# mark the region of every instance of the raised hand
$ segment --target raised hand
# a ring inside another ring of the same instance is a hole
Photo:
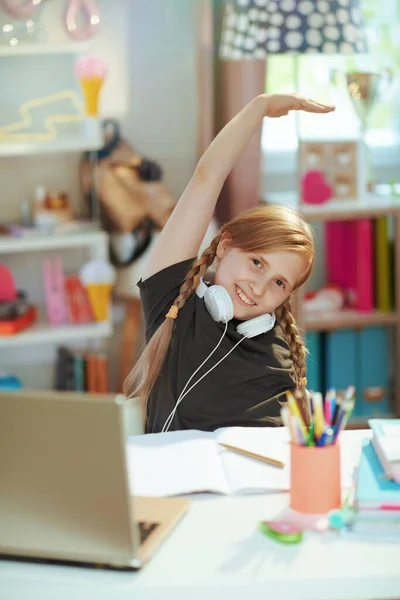
[[[292,110],[300,110],[312,113],[328,113],[335,110],[334,106],[322,104],[311,99],[307,98],[295,93],[289,94],[265,94],[266,105],[265,116],[272,118],[280,117],[287,115]]]

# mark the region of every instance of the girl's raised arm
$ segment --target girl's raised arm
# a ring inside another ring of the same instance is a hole
[[[236,161],[245,149],[265,116],[276,117],[287,115],[290,110],[303,110],[307,112],[324,113],[331,112],[335,107],[320,104],[296,94],[263,94],[255,98],[249,103],[223,128],[210,145],[199,161],[192,177],[160,235],[148,259],[143,279],[175,263],[197,256],[201,244],[213,215],[220,192],[225,181]]]

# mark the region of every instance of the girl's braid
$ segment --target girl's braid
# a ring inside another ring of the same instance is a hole
[[[210,245],[206,248],[199,258],[195,260],[191,268],[188,272],[185,279],[173,304],[177,308],[178,312],[184,305],[187,300],[199,286],[200,280],[205,274],[214,261],[216,255],[217,247],[221,237],[221,235],[217,235],[212,241]]]

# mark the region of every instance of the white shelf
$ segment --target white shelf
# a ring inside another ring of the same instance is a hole
[[[6,254],[48,250],[71,248],[93,246],[98,246],[102,245],[106,248],[108,237],[104,231],[83,231],[78,233],[62,234],[52,234],[30,237],[22,237],[0,236],[0,254]]]
[[[303,204],[299,205],[299,198],[297,192],[279,192],[268,194],[266,200],[271,203],[282,204],[299,210],[302,215],[309,220],[317,220],[321,221],[334,220],[341,220],[363,218],[370,218],[392,214],[400,211],[400,197],[388,195],[383,195],[368,193],[361,199],[349,200],[332,199],[325,203],[317,205]]]
[[[325,204],[317,205],[302,205],[300,208],[301,213],[309,220],[341,220],[344,218],[372,218],[392,214],[400,211],[400,198],[392,196],[382,196],[375,194],[370,194],[361,200],[331,200]]]
[[[77,152],[93,151],[98,150],[103,147],[104,141],[99,131],[98,135],[89,136],[63,137],[51,142],[40,143],[36,142],[12,143],[4,143],[0,142],[0,157],[10,157],[32,155],[40,155],[56,153]]]
[[[30,44],[22,42],[14,46],[6,45],[0,45],[0,57],[9,57],[20,56],[39,55],[70,54],[77,54],[89,51],[91,46],[90,43],[73,42],[67,43],[44,43]]]
[[[0,348],[8,348],[33,344],[48,343],[55,343],[79,341],[83,341],[89,339],[109,337],[112,332],[112,324],[108,321],[99,322],[84,324],[68,324],[55,326],[47,323],[37,323],[29,327],[25,330],[14,335],[8,336],[0,336]]]
[[[82,116],[77,123],[79,126],[74,134],[70,133],[61,134],[52,141],[8,141],[0,136],[0,156],[6,157],[42,154],[72,152],[81,152],[101,149],[104,145],[104,135],[101,120],[96,117]],[[54,123],[48,122],[47,127],[54,127]],[[51,121],[50,117],[47,121]]]

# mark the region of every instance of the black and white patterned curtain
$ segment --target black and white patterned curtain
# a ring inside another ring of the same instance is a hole
[[[367,52],[367,46],[360,0],[227,0],[221,35],[220,58],[227,59],[264,58],[271,54],[303,54],[307,53],[348,54]]]

